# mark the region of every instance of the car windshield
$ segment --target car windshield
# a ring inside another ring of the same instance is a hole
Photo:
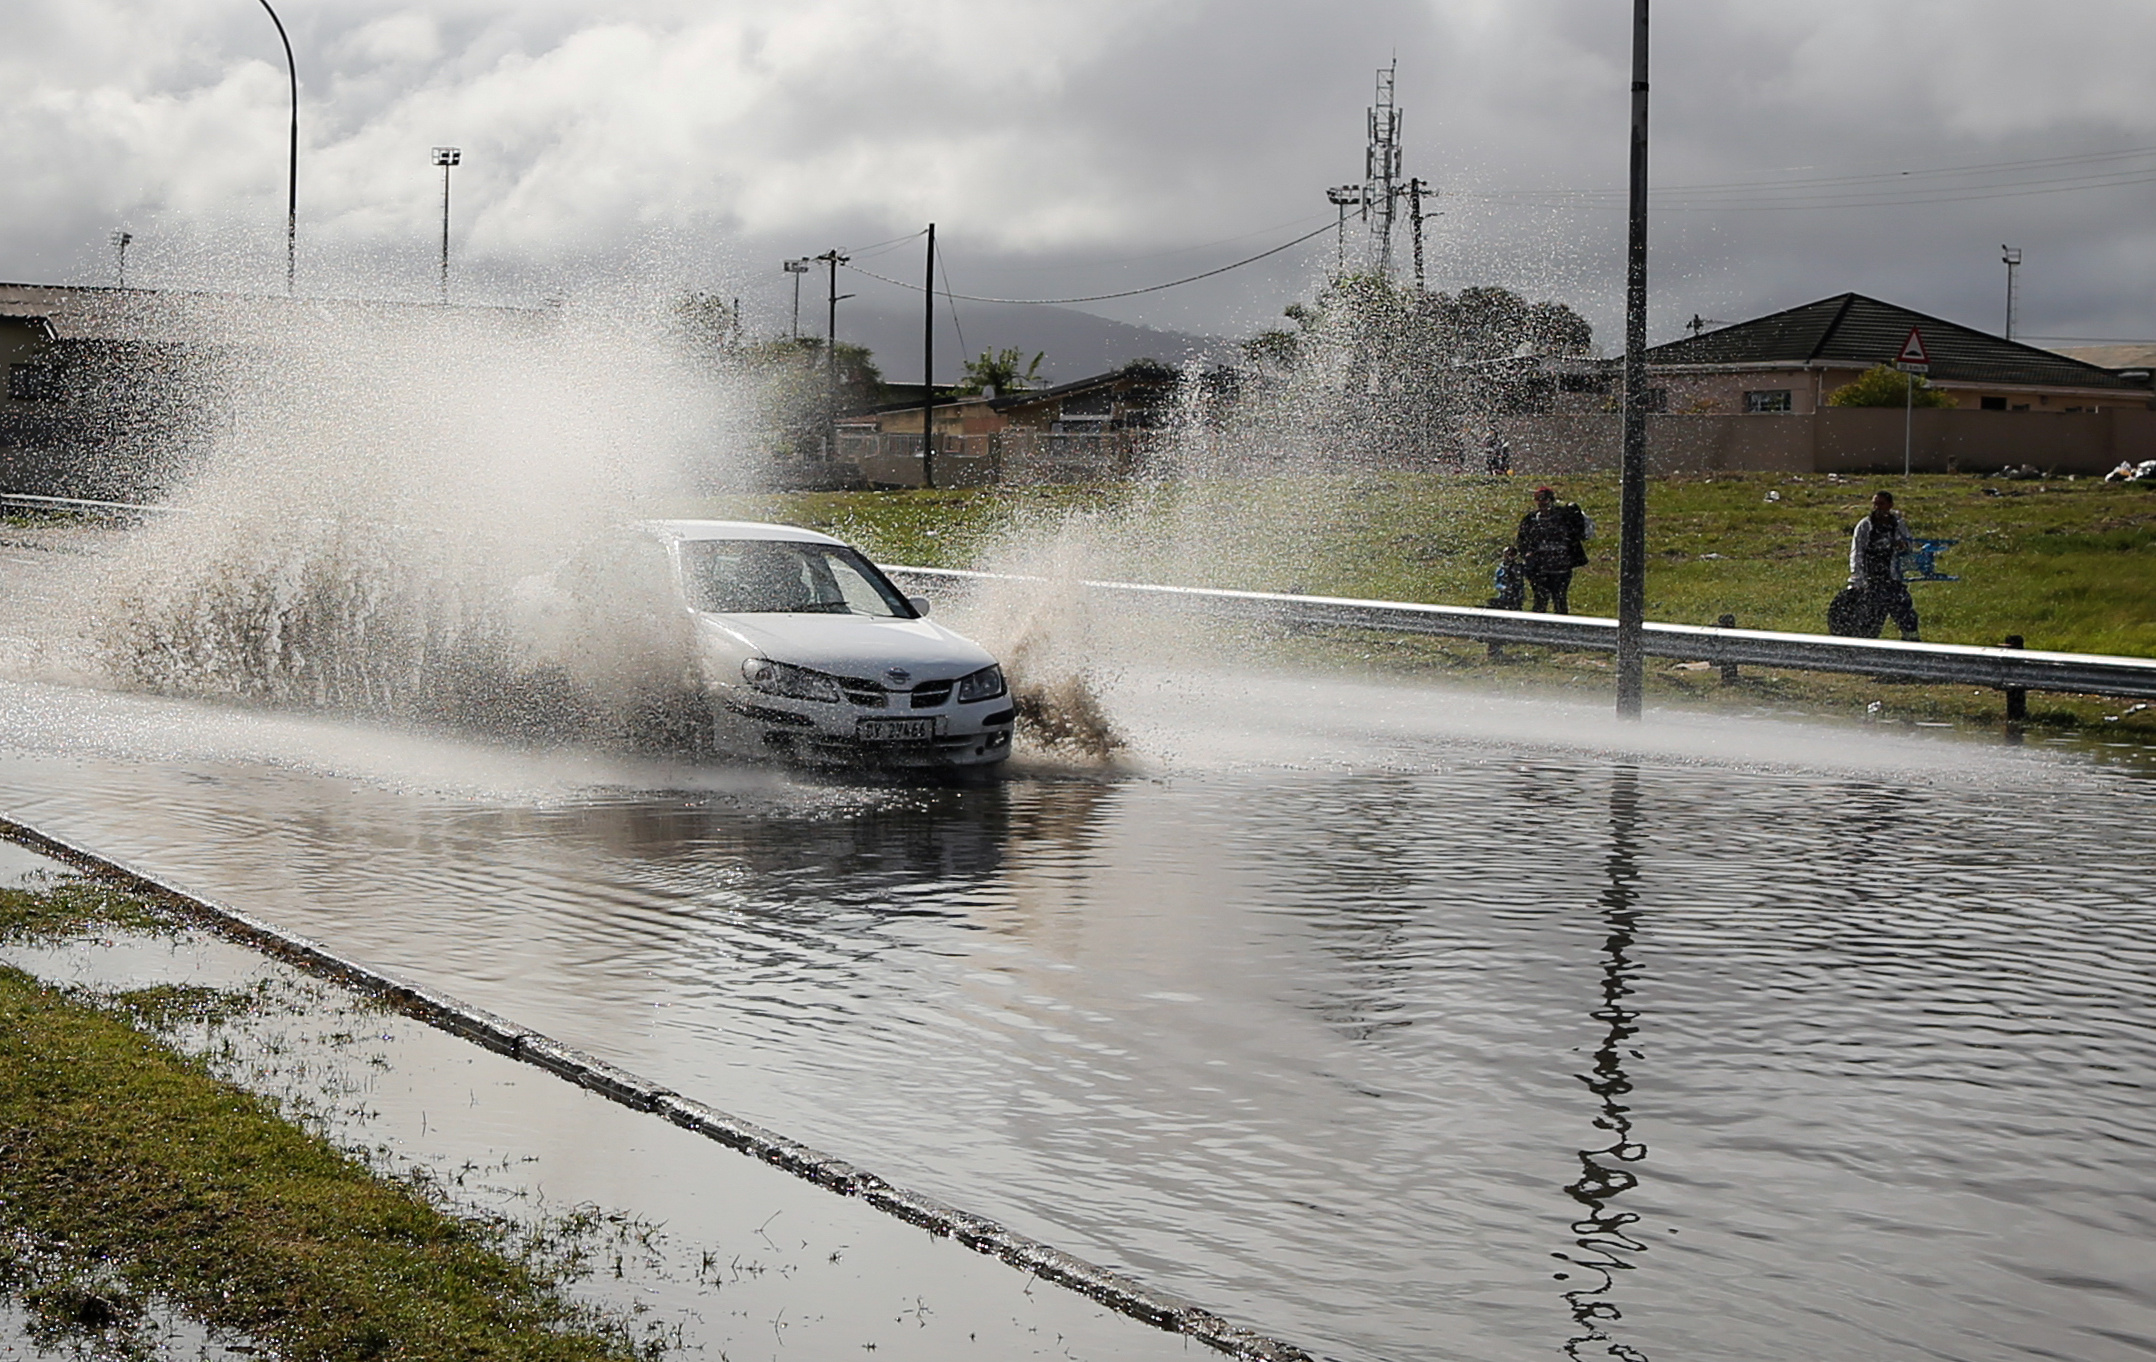
[[[834,613],[889,618],[913,618],[915,612],[887,579],[855,551],[842,546],[770,540],[690,540],[680,544],[684,591],[691,606],[700,611],[724,613]]]

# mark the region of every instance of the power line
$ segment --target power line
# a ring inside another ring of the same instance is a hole
[[[952,291],[948,274],[946,249],[937,259],[938,269],[942,275],[947,303],[957,338],[962,359],[971,358],[971,352],[964,341],[962,327]]]
[[[1332,229],[1332,224],[1325,224],[1310,232],[1250,257],[1217,268],[1176,280],[1140,288],[1097,295],[1049,299],[1011,299],[947,293],[947,297],[955,300],[1016,305],[1062,305],[1124,298],[1161,291],[1219,275],[1280,253]],[[895,286],[916,291],[924,291],[923,285],[909,283],[850,265],[853,271]]]
[[[1064,271],[1112,267],[1165,259],[1268,235],[1280,230],[1291,229],[1316,220],[1320,214],[1303,214],[1288,220],[1259,227],[1223,238],[1138,255],[1065,262],[1048,266],[1027,264],[1006,266],[987,265],[974,267],[976,273],[1006,273],[1015,272],[1038,273],[1044,270]]]

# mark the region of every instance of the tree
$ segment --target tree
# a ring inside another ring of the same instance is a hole
[[[964,395],[978,394],[992,387],[999,394],[1023,391],[1038,384],[1040,367],[1045,357],[1045,352],[1037,352],[1022,370],[1023,353],[1015,348],[1006,348],[999,351],[984,350],[977,358],[966,361],[961,382],[955,392]]]
[[[732,304],[716,295],[700,292],[690,292],[682,295],[675,303],[668,319],[668,328],[671,334],[686,350],[704,360],[716,358],[735,350],[739,343],[739,318]]]
[[[1951,408],[1959,405],[1952,396],[1931,387],[1927,379],[1899,371],[1882,363],[1866,371],[1856,381],[1832,391],[1827,398],[1828,405],[1835,407],[1884,407]]]

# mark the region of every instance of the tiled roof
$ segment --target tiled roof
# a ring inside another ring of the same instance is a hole
[[[1836,363],[1865,368],[1895,360],[1912,328],[1921,331],[1933,382],[1978,382],[2016,385],[2148,391],[2146,382],[2130,382],[2101,367],[1858,294],[1848,293],[1647,349],[1645,358],[1650,366]]]

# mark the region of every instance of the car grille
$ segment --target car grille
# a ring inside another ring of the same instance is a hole
[[[889,692],[876,682],[852,678],[837,678],[843,694],[856,707],[870,709],[903,708],[924,709],[941,707],[949,701],[956,682],[948,680],[924,683],[910,692]]]
[[[915,709],[939,707],[949,699],[954,683],[949,681],[926,683],[916,688],[911,695],[911,707]]]
[[[839,678],[839,684],[847,699],[858,707],[882,709],[887,706],[886,691],[877,683],[849,678]]]

